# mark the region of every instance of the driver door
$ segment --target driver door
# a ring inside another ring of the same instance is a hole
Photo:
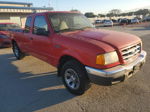
[[[32,46],[31,46],[33,50],[32,52],[32,56],[33,55],[41,59],[47,61],[50,57],[51,59],[51,55],[52,41],[52,36],[51,38],[50,32],[47,21],[46,22],[46,17],[43,15],[38,15],[36,16],[35,16],[34,20],[32,33],[31,38],[32,42]]]

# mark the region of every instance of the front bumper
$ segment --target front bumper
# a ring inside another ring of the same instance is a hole
[[[139,71],[141,67],[142,67],[145,62],[147,54],[145,51],[142,51],[138,58],[134,61],[131,63],[127,65],[121,65],[108,69],[103,70],[97,69],[90,67],[86,66],[85,68],[88,74],[91,75],[89,74],[102,77],[106,79],[107,77],[107,79],[111,79],[112,83],[113,81],[115,82],[122,81],[129,78],[133,75],[138,71]],[[115,80],[115,79],[119,79],[120,80]]]

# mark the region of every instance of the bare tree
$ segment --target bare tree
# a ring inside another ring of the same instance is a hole
[[[86,17],[91,18],[96,17],[96,15],[92,12],[86,12],[85,15]]]
[[[114,9],[109,12],[109,13],[114,16],[118,16],[121,12],[121,10],[119,9]]]
[[[72,9],[69,11],[76,12],[81,12],[77,9]]]

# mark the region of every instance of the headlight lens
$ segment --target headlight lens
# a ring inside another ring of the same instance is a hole
[[[114,63],[119,61],[119,59],[116,51],[108,53],[105,53],[107,54],[98,55],[96,59],[96,64],[102,65],[106,65]]]

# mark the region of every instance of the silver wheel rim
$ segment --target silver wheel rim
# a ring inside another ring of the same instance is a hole
[[[19,51],[17,46],[15,44],[14,48],[14,52],[17,57],[19,56]]]
[[[68,87],[75,90],[79,88],[80,84],[80,81],[77,73],[75,73],[77,72],[72,69],[67,69],[65,72],[65,76],[64,74],[65,78],[65,81]]]

